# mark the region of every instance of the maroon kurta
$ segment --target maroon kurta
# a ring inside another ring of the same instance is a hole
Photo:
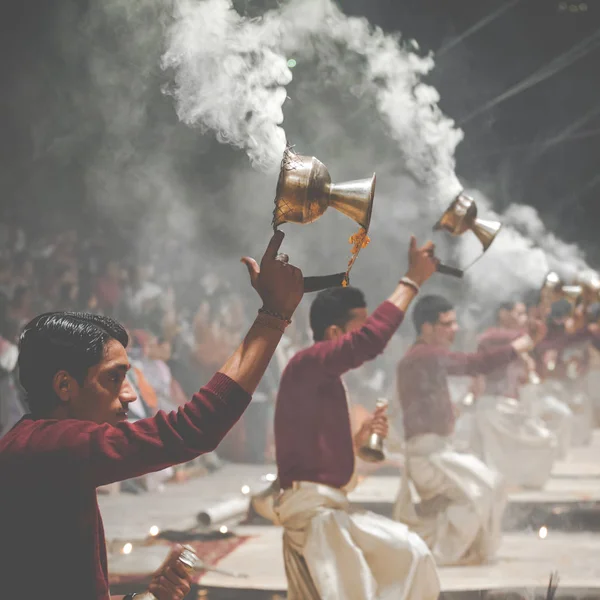
[[[559,332],[549,331],[545,339],[536,347],[535,356],[538,371],[543,378],[559,380],[570,378],[575,378],[582,374],[586,367],[588,359],[587,345],[590,341],[598,348],[598,337],[590,332],[586,327],[574,333]],[[572,361],[574,369],[568,367]]]
[[[485,377],[485,392],[488,394],[504,396],[515,399],[519,399],[519,388],[527,381],[528,371],[524,360],[516,359],[507,364],[502,366],[487,373]],[[486,330],[479,338],[478,351],[483,351],[493,349],[504,345],[509,344],[526,332],[512,329],[497,327],[493,327]]]
[[[418,435],[432,433],[444,436],[452,435],[454,429],[455,417],[448,387],[447,376],[452,375],[458,376],[486,374],[495,369],[507,364],[516,358],[517,354],[510,344],[486,351],[471,353],[453,352],[443,347],[417,341],[408,351],[398,365],[397,372],[397,381],[399,397],[403,409],[404,433],[407,440]]]
[[[283,488],[290,487],[293,481],[312,481],[340,488],[348,483],[354,471],[354,450],[346,396],[340,376],[380,354],[402,321],[404,313],[387,300],[378,307],[359,330],[348,333],[333,341],[321,341],[298,353],[290,360],[282,375],[277,400],[275,416],[275,435],[277,463],[280,481]]]
[[[248,406],[250,395],[228,377],[219,373],[179,411],[168,413],[160,412],[154,417],[132,423],[124,422],[114,426],[78,420],[22,419],[0,442],[0,598],[12,598],[78,600],[109,600],[106,552],[103,527],[96,496],[96,487],[138,476],[189,460],[214,449]]]

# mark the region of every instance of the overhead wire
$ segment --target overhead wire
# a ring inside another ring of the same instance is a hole
[[[522,0],[510,0],[495,11],[489,14],[458,36],[452,39],[446,44],[441,47],[435,54],[436,58],[442,56],[467,38],[477,32],[511,8],[520,2]]]
[[[556,136],[547,140],[539,141],[532,141],[524,143],[506,145],[493,147],[487,152],[482,152],[481,149],[476,150],[477,156],[479,158],[508,152],[521,150],[526,151],[531,151],[532,147],[539,146],[545,149],[546,145],[552,142],[552,146],[568,142],[600,136],[600,128],[596,128],[578,133],[574,133],[571,135],[562,135],[559,141]],[[470,156],[469,152],[466,156],[467,160]]]
[[[514,85],[504,92],[481,106],[468,115],[459,122],[461,126],[476,117],[484,113],[508,99],[527,90],[568,67],[600,45],[600,28],[565,52],[551,60],[518,83]]]
[[[571,139],[574,134],[585,124],[600,114],[600,103],[598,103],[580,117],[573,121],[556,134],[541,144],[538,155],[542,154],[554,146],[566,140]]]
[[[442,46],[439,50],[434,53],[436,59],[444,54],[464,40],[484,27],[493,21],[505,12],[520,2],[522,0],[510,0],[496,10],[490,13],[476,23],[458,36],[450,40],[446,45]],[[356,109],[349,118],[353,119],[360,115],[367,107],[365,104]],[[325,133],[315,140],[319,141],[325,137]]]

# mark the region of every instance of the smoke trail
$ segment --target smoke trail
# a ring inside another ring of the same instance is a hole
[[[281,161],[286,142],[284,131],[278,126],[283,120],[282,106],[286,96],[285,86],[293,79],[285,57],[275,51],[274,46],[279,40],[280,32],[277,21],[269,17],[262,21],[244,20],[228,3],[221,0],[207,0],[201,3],[186,0],[176,1],[175,20],[169,31],[170,44],[163,60],[164,67],[173,67],[176,72],[176,84],[172,92],[176,100],[179,119],[188,124],[200,124],[202,128],[216,131],[219,141],[245,149],[256,166],[268,169]]]
[[[135,240],[140,255],[155,257],[157,271],[187,271],[190,278],[211,268],[241,287],[247,283],[236,259],[243,253],[259,254],[268,235],[276,177],[262,173],[278,167],[286,137],[300,153],[313,154],[325,162],[335,182],[378,174],[371,246],[360,255],[351,282],[368,291],[371,304],[383,299],[406,267],[406,242],[411,232],[421,240],[432,235],[431,227],[460,187],[455,174],[454,151],[463,134],[439,111],[437,92],[422,81],[435,66],[431,56],[420,57],[416,43],[383,33],[363,19],[344,16],[329,0],[294,0],[255,19],[242,18],[227,0],[106,1],[93,3],[83,17],[74,13],[55,34],[61,57],[74,76],[58,80],[64,91],[42,124],[38,114],[31,117],[38,135],[38,154],[59,154],[62,161],[80,156],[87,197]],[[474,298],[489,305],[540,280],[549,265],[562,262],[578,269],[583,257],[558,243],[525,209],[513,209],[498,217],[507,224],[487,255],[460,281],[438,275],[429,282],[426,291],[444,293],[461,306]],[[344,270],[349,249],[347,238],[357,227],[336,211],[331,211],[310,227],[287,226],[286,251],[308,276]],[[466,265],[480,252],[468,234],[458,239],[441,234],[436,239],[438,254],[451,264]],[[491,202],[474,192],[481,216],[493,218]],[[246,159],[227,146],[243,148],[258,169],[252,169]],[[222,145],[213,143],[213,136],[202,133],[215,130]],[[499,193],[499,186],[486,184],[491,196]],[[285,114],[285,135],[282,128],[282,109]]]
[[[286,84],[291,99],[285,107],[289,141],[301,141],[300,151],[315,153],[324,147],[327,166],[353,178],[369,174],[352,172],[351,166],[365,170],[365,156],[378,171],[377,208],[374,213],[374,243],[360,261],[380,266],[385,258],[376,241],[379,236],[386,245],[415,231],[423,236],[461,187],[455,174],[454,152],[463,134],[438,108],[439,94],[422,80],[435,65],[431,56],[419,56],[416,42],[405,42],[397,35],[387,35],[361,18],[347,17],[330,0],[294,0],[253,20],[240,17],[228,0],[176,0],[175,20],[168,30],[168,46],[162,65],[174,69],[175,83],[172,90],[180,120],[216,131],[218,139],[245,149],[254,165],[266,170],[277,169],[285,141],[282,123]],[[506,225],[487,256],[467,273],[467,283],[482,304],[498,302],[499,295],[508,298],[540,283],[550,267],[572,273],[586,265],[576,248],[563,244],[547,231],[536,212],[529,207],[513,206],[500,218]],[[310,230],[288,242],[298,260],[327,262],[326,257],[315,253],[314,248],[327,245],[335,256],[343,251],[329,233]],[[440,251],[455,262],[466,266],[482,251],[475,239],[467,235],[458,240],[438,239]],[[480,214],[494,218],[491,200],[474,190]],[[456,294],[458,283],[440,277],[433,287]],[[292,83],[288,57],[302,65]]]
[[[467,278],[471,286],[476,289],[479,300],[482,304],[498,302],[518,298],[523,290],[540,288],[549,270],[556,271],[567,283],[578,274],[589,269],[582,252],[576,245],[563,242],[553,232],[548,232],[536,209],[530,206],[514,204],[509,206],[502,215],[493,212],[491,200],[477,190],[471,190],[467,192],[475,199],[480,211],[488,218],[499,219],[503,224],[503,228],[483,259],[467,271]],[[467,264],[481,253],[481,246],[474,236],[465,236],[460,246],[461,263]]]
[[[267,170],[278,168],[285,143],[285,134],[280,126],[283,119],[282,105],[286,97],[284,86],[292,80],[287,57],[315,62],[314,79],[325,74],[330,85],[334,79],[339,86],[351,85],[353,92],[363,97],[370,96],[387,125],[389,134],[397,142],[406,170],[429,190],[430,198],[446,203],[461,188],[454,174],[454,151],[463,134],[454,127],[454,122],[443,115],[437,105],[439,97],[435,90],[421,81],[434,65],[432,57],[420,57],[414,52],[416,43],[401,44],[399,37],[386,35],[378,28],[373,28],[365,19],[347,17],[329,0],[293,0],[278,10],[270,10],[260,19],[244,20],[227,0],[176,0],[175,20],[168,33],[168,47],[162,64],[175,70],[174,96],[181,121],[216,131],[219,140],[244,148],[255,165]]]

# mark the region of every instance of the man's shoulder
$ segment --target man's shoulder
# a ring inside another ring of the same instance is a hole
[[[52,449],[53,441],[58,445],[65,436],[70,437],[88,434],[95,427],[94,423],[80,420],[70,419],[61,420],[55,419],[35,419],[28,415],[21,419],[17,424],[0,439],[0,452],[3,456],[32,454],[39,450],[46,452]]]
[[[479,345],[487,345],[509,343],[519,337],[523,333],[518,330],[503,328],[495,326],[487,329],[479,336],[478,341]]]
[[[318,346],[321,342],[316,342],[316,343],[296,352],[290,359],[284,371],[291,371],[306,367],[308,365],[314,365],[318,360]]]
[[[19,420],[0,440],[0,451],[3,451],[7,447],[11,446],[16,441],[20,441],[32,431],[35,430],[37,422],[28,415]]]
[[[444,349],[442,347],[431,344],[419,343],[414,343],[407,351],[398,364],[398,368],[404,368],[412,366],[414,363],[426,360],[432,359],[444,353]]]
[[[291,357],[282,373],[280,383],[280,388],[288,383],[297,386],[304,383],[312,382],[319,378],[322,370],[320,367],[320,362],[318,354],[315,350],[317,343],[299,351]]]

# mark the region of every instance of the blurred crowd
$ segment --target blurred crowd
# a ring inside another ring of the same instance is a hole
[[[47,233],[40,235],[40,223],[29,226],[13,222],[0,224],[0,437],[28,412],[27,400],[18,383],[18,338],[23,327],[37,314],[58,310],[91,312],[115,317],[125,325],[130,335],[129,354],[133,366],[128,376],[138,395],[129,412],[131,421],[153,415],[159,410],[174,411],[189,399],[223,364],[239,343],[255,315],[258,300],[251,291],[245,272],[241,269],[234,278],[231,269],[221,269],[214,257],[198,256],[181,242],[173,239],[166,242],[133,240],[95,221],[93,227],[46,225]],[[136,493],[155,488],[168,480],[180,481],[197,473],[211,472],[227,461],[261,464],[274,462],[273,423],[274,405],[281,373],[289,360],[296,352],[312,343],[308,318],[309,298],[301,304],[284,336],[248,410],[219,447],[218,454],[207,455],[182,468],[122,484],[121,489]],[[395,398],[395,370],[398,357],[403,355],[414,338],[413,328],[408,325],[392,339],[387,353],[346,375],[352,419],[359,418],[361,410],[372,409],[378,397]],[[463,308],[462,319],[468,323],[454,343],[460,349],[473,349],[482,328],[481,313],[473,317]],[[461,400],[471,385],[470,378],[454,378],[451,387],[455,400]],[[394,428],[400,431],[398,402],[390,402],[390,414]],[[593,377],[599,372],[597,367],[588,369]],[[593,358],[600,354],[592,348]]]
[[[130,406],[130,418],[134,420],[155,414],[159,410],[171,411],[181,405],[219,369],[238,344],[254,316],[256,300],[248,295],[248,281],[243,277],[233,283],[218,272],[211,271],[205,260],[191,266],[182,258],[189,255],[189,248],[161,247],[140,257],[133,244],[115,239],[115,232],[103,232],[101,226],[82,235],[80,228],[58,228],[44,236],[20,226],[0,224],[0,437],[28,412],[27,401],[18,384],[17,360],[19,332],[36,314],[58,310],[91,312],[115,317],[125,325],[130,335],[129,355],[133,366],[128,376],[138,393],[138,400]],[[174,473],[164,473],[157,480],[185,478],[189,467],[212,470],[225,460],[260,463],[273,460],[271,427],[274,401],[280,374],[290,355],[309,342],[307,316],[299,310],[248,411],[219,448],[219,456],[208,456]],[[154,485],[149,480],[124,484],[128,491],[142,491]]]

